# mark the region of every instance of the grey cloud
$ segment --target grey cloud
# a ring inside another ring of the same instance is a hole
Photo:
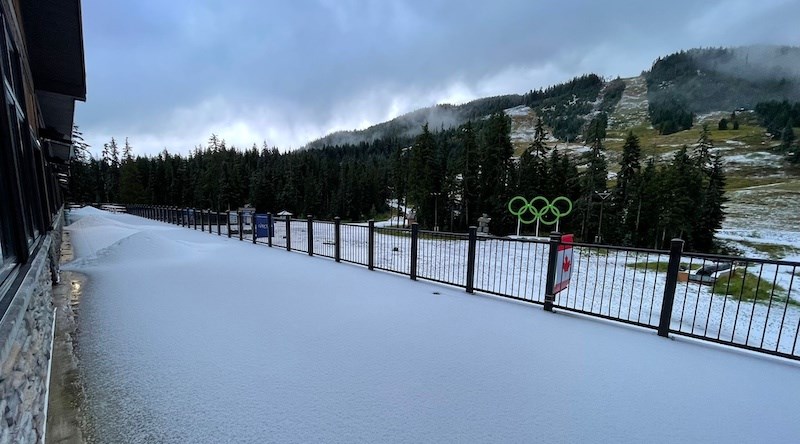
[[[464,100],[485,94],[520,93],[590,71],[609,76],[638,74],[657,57],[687,47],[756,43],[799,44],[797,32],[775,31],[773,23],[797,23],[800,12],[783,1],[742,2],[734,1],[697,2],[686,0],[654,3],[637,1],[604,2],[588,1],[534,2],[527,0],[510,0],[493,2],[309,0],[287,2],[247,0],[168,1],[150,0],[123,3],[105,0],[84,0],[83,7],[89,95],[87,103],[79,107],[77,120],[89,138],[114,135],[143,141],[142,151],[154,152],[164,148],[156,143],[187,143],[170,149],[184,151],[209,137],[196,131],[225,131],[255,140],[236,142],[248,145],[266,138],[272,144],[297,147],[327,131],[365,126],[450,98],[456,90]]]

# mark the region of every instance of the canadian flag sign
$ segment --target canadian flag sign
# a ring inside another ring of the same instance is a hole
[[[553,294],[556,294],[567,288],[571,277],[573,265],[573,249],[571,244],[573,241],[573,234],[564,234],[561,239],[562,244],[558,246],[556,268],[556,272],[553,289]]]

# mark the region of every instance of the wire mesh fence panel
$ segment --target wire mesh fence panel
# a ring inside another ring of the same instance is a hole
[[[285,220],[278,219],[275,220],[273,237],[272,242],[273,247],[286,248],[287,244],[287,237],[286,224]]]
[[[313,248],[314,254],[330,258],[334,258],[335,254],[335,225],[333,222],[321,221],[313,221]]]
[[[624,249],[616,247],[573,244],[572,271],[570,282],[566,289],[557,295],[555,306],[570,310],[654,328],[658,326],[669,257],[666,252],[642,249]]]
[[[218,234],[222,235],[226,234],[225,219],[225,213],[213,212],[210,214],[211,232],[213,234]]]
[[[411,230],[398,228],[383,227],[381,228],[375,228],[375,240],[374,267],[380,270],[389,271],[406,275],[410,275],[411,251]]]
[[[800,263],[706,255],[684,254],[682,262],[684,266],[679,276],[671,322],[671,328],[674,332],[728,344],[798,358],[800,354],[798,335],[800,326]]]
[[[291,247],[293,251],[308,252],[308,225],[306,220],[298,219],[290,219],[291,239]]]
[[[351,224],[341,224],[340,228],[341,234],[341,242],[340,251],[342,261],[364,265],[368,265],[368,238],[369,230],[368,226]]]
[[[546,241],[496,238],[492,237],[479,237],[476,246],[475,290],[493,294],[540,303],[544,302],[544,292],[546,280],[549,246]]]
[[[420,231],[418,242],[417,274],[419,278],[466,287],[466,274],[469,244],[468,235],[451,233],[445,233],[429,231]]]

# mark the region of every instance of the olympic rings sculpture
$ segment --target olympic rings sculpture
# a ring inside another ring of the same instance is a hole
[[[508,208],[512,215],[516,216],[521,223],[528,224],[536,222],[540,222],[546,225],[553,225],[557,223],[559,219],[571,213],[573,205],[569,199],[563,196],[557,197],[551,202],[543,196],[537,196],[529,201],[522,196],[516,196],[509,201]],[[563,201],[566,205],[566,209],[562,211],[563,210],[556,205]],[[541,202],[542,206],[537,209],[536,202]],[[546,216],[552,214],[551,218]]]

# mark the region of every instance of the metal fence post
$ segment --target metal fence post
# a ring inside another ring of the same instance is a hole
[[[244,229],[243,212],[241,211],[237,211],[237,216],[239,240],[242,241],[243,239],[243,227]]]
[[[474,293],[474,285],[475,265],[476,257],[477,235],[477,227],[471,226],[469,227],[468,250],[466,277],[466,281],[465,285],[467,293]]]
[[[660,320],[658,330],[658,336],[668,337],[669,333],[677,281],[684,241],[680,239],[672,239],[670,247],[669,261],[668,263],[666,280],[662,302]]]
[[[341,220],[338,216],[334,218],[334,258],[336,262],[341,262],[341,234],[340,230],[341,226]]]
[[[555,299],[554,288],[557,263],[558,251],[561,241],[561,234],[557,232],[550,233],[548,265],[547,270],[544,303],[544,310],[552,312]]]
[[[192,211],[193,227],[196,231],[198,223],[197,225],[198,214],[197,210],[194,208],[192,208]]]
[[[313,250],[313,219],[312,215],[307,215],[307,240],[308,248],[307,248],[309,256],[313,256],[314,251]]]
[[[286,230],[286,247],[287,251],[291,251],[291,229],[290,216],[286,214],[285,218]]]
[[[272,248],[272,237],[274,233],[273,232],[273,226],[272,213],[268,212],[267,215],[267,230],[268,246]]]
[[[216,218],[217,232],[218,236],[221,236],[221,219],[220,221],[221,216],[221,212],[218,210],[214,213],[216,214]]]
[[[200,212],[201,227],[201,231],[205,232],[205,213],[203,209],[201,209]]]
[[[230,214],[230,210],[227,210],[226,215],[227,221],[226,219],[227,229],[227,237],[230,238],[231,238],[231,231]]]
[[[255,244],[257,243],[257,231],[258,233],[257,226],[256,215],[254,211],[251,215],[252,238],[252,243]]]
[[[374,270],[374,261],[375,239],[375,229],[374,220],[368,220],[368,270]]]
[[[418,239],[418,224],[414,223],[411,227],[411,240],[410,257],[410,278],[415,281],[417,277],[417,261]]]

